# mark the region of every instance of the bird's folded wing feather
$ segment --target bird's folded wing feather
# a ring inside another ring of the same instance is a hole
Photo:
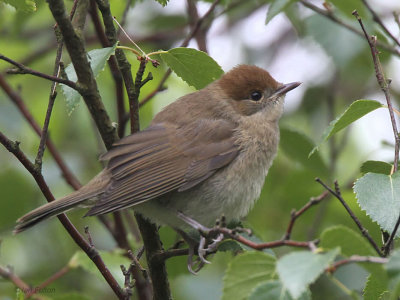
[[[231,162],[238,155],[239,150],[235,144],[233,137],[235,125],[229,121],[221,120],[200,120],[184,126],[178,126],[170,123],[154,124],[145,130],[122,139],[114,145],[112,149],[101,157],[102,160],[109,160],[107,168],[111,175],[110,183],[96,204],[86,215],[94,215],[106,213],[131,206],[154,198],[172,191],[185,191],[204,181],[218,170]]]

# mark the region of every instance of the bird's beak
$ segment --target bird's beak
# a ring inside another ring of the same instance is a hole
[[[278,95],[277,96],[283,95],[299,86],[302,83],[300,82],[293,82],[291,83],[283,84],[275,91],[274,95]]]

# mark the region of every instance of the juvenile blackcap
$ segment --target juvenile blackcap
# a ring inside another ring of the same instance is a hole
[[[67,196],[39,207],[18,219],[14,232],[20,232],[47,218],[60,214],[78,206],[86,206],[90,208],[85,216],[99,215],[131,207],[155,223],[168,225],[180,231],[187,231],[188,225],[178,216],[178,212],[206,226],[211,226],[223,214],[227,221],[245,216],[259,196],[267,173],[276,154],[279,140],[278,122],[282,114],[285,94],[298,86],[298,82],[282,84],[273,79],[267,71],[255,66],[239,65],[203,89],[180,98],[166,107],[155,116],[150,126],[145,130],[123,138],[114,144],[111,150],[101,156],[101,160],[108,161],[106,168],[83,187]]]

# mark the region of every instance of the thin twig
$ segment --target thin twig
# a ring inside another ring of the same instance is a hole
[[[117,282],[106,266],[99,253],[88,243],[74,226],[65,214],[59,214],[57,217],[75,242],[87,255],[94,263],[116,295],[121,299],[126,299],[125,295]],[[43,177],[41,173],[37,170],[35,166],[19,148],[19,143],[9,140],[4,134],[0,132],[0,143],[18,159],[28,172],[32,175],[48,202],[54,201],[55,199]]]
[[[28,293],[26,293],[25,297],[26,299],[39,292],[52,283],[69,272],[71,270],[70,266],[67,265],[52,275],[38,286],[32,289],[30,289]]]
[[[283,238],[284,240],[288,240],[290,239],[292,230],[295,222],[297,218],[301,216],[304,213],[311,207],[314,205],[318,204],[324,199],[328,196],[328,191],[323,192],[323,193],[316,197],[312,197],[301,209],[297,211],[293,210],[291,213],[291,218],[289,223],[285,234]]]
[[[183,40],[180,46],[181,47],[187,47],[190,41],[197,33],[204,21],[212,14],[216,7],[220,2],[222,0],[215,0],[211,5],[207,11],[202,17],[197,19],[196,23],[193,25],[191,30],[187,37]],[[166,89],[164,85],[166,81],[171,74],[172,73],[171,69],[168,69],[159,83],[155,89],[151,92],[140,102],[139,107],[143,106],[143,105],[149,101],[158,93]],[[203,33],[206,34],[206,31]]]
[[[355,215],[343,198],[342,198],[338,183],[335,180],[335,191],[333,190],[323,182],[320,178],[316,178],[316,181],[319,183],[334,196],[339,200],[358,227],[362,234],[368,241],[375,250],[379,256],[383,257],[383,254],[373,239],[368,232],[368,230],[363,226],[359,220]]]
[[[362,37],[364,36],[363,32],[346,23],[339,18],[330,11],[324,10],[314,5],[306,0],[300,0],[299,2],[303,4],[306,7],[312,10],[320,15],[325,17],[337,24]],[[378,42],[377,45],[381,48],[386,50],[397,56],[400,56],[400,50],[397,49],[391,46],[381,42]]]
[[[362,0],[363,3],[367,9],[368,9],[372,16],[374,21],[379,24],[379,25],[386,34],[399,46],[400,46],[400,42],[389,30],[383,22],[379,16],[372,8],[366,0]]]
[[[386,79],[384,75],[382,66],[380,62],[379,56],[379,52],[376,47],[377,43],[376,37],[369,36],[357,11],[355,10],[353,13],[360,25],[370,48],[374,65],[377,81],[379,85],[385,96],[386,101],[389,112],[393,132],[395,141],[395,149],[393,167],[393,173],[398,171],[398,166],[399,156],[400,142],[400,138],[399,133],[397,127],[396,120],[391,100],[389,89],[390,82]],[[386,255],[389,253],[391,245],[395,237],[400,224],[400,213],[394,228],[384,246],[384,254]]]
[[[75,82],[65,79],[50,75],[37,71],[25,66],[24,65],[13,60],[1,54],[0,55],[0,59],[8,62],[13,65],[17,67],[17,69],[8,70],[7,73],[10,74],[28,74],[42,78],[55,82],[61,83],[66,85],[78,91],[79,92],[81,91]]]
[[[365,256],[353,255],[346,259],[340,260],[333,263],[332,265],[325,269],[325,272],[332,273],[334,273],[339,267],[352,263],[368,262],[372,263],[383,264],[387,263],[389,259],[381,257],[369,256]]]
[[[0,266],[0,276],[11,281],[17,287],[21,290],[24,291],[28,291],[32,288],[31,287],[15,274],[11,268],[12,267],[9,267],[5,268]]]
[[[41,170],[42,166],[42,161],[48,136],[48,129],[50,122],[51,115],[55,100],[57,95],[56,88],[57,84],[54,81],[51,86],[48,104],[45,119],[42,130],[40,136],[40,141],[37,153],[35,160],[35,166]],[[62,54],[63,44],[62,38],[60,34],[56,28],[55,31],[58,46],[57,47],[53,76],[59,77],[60,73],[61,66],[60,66]]]
[[[41,128],[32,115],[29,111],[20,95],[9,85],[0,73],[0,86],[5,92],[9,96],[10,100],[14,103],[35,132],[40,136],[41,134]],[[46,144],[57,165],[58,165],[61,171],[63,176],[69,185],[71,185],[75,189],[79,189],[81,185],[78,180],[74,175],[62,158],[60,154],[50,138],[46,139]]]

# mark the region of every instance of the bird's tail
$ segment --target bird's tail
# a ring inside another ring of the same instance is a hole
[[[44,220],[63,213],[79,205],[84,204],[84,202],[101,194],[104,190],[108,182],[105,180],[103,172],[94,178],[86,185],[80,189],[66,196],[56,200],[48,203],[37,208],[26,214],[17,220],[17,224],[14,229],[13,233],[16,234],[21,232],[27,229]]]

